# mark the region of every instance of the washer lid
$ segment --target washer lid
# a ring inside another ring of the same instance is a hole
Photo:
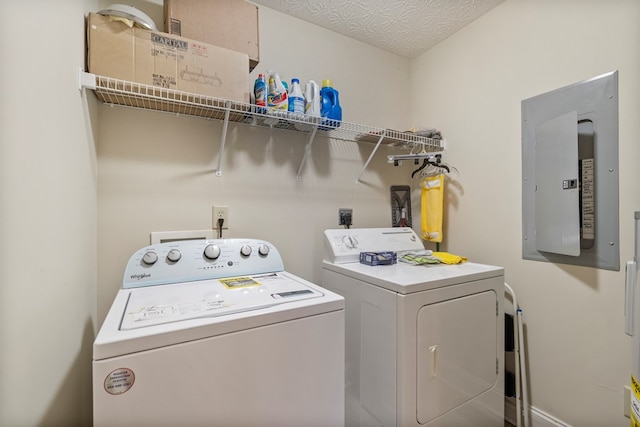
[[[120,289],[94,342],[93,349],[93,360],[99,360],[214,337],[246,330],[344,310],[344,298],[303,279],[286,272],[280,272],[257,275],[179,283],[131,289]],[[252,280],[258,282],[260,286],[253,286]]]
[[[320,297],[322,293],[290,278],[274,273],[261,275],[225,278],[142,288],[132,290],[128,299],[123,316],[120,330],[127,330],[203,317],[214,317],[260,309],[290,302]]]

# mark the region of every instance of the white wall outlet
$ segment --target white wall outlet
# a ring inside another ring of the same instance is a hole
[[[353,221],[353,209],[351,208],[339,208],[339,212],[338,225],[342,225],[348,227],[352,225]]]
[[[219,229],[219,220],[223,220],[222,229],[229,229],[229,208],[226,206],[212,206],[212,229]]]

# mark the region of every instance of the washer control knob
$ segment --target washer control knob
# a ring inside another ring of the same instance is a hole
[[[252,248],[248,245],[243,245],[240,250],[240,254],[243,256],[247,257],[251,254],[252,250]]]
[[[269,253],[269,247],[270,246],[262,244],[264,245],[260,245],[258,249],[259,255],[263,256],[267,256]]]
[[[142,259],[142,263],[146,264],[147,265],[152,265],[156,263],[158,259],[158,257],[156,253],[152,251],[148,251],[143,255]]]
[[[208,259],[213,260],[217,259],[220,255],[220,251],[221,252],[219,247],[213,244],[210,244],[205,247],[204,252],[204,256]]]
[[[180,260],[181,256],[181,252],[177,249],[173,249],[169,251],[167,255],[167,259],[172,262],[176,262]]]

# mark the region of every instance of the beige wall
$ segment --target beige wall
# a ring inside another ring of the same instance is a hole
[[[507,281],[515,290],[523,308],[529,360],[530,394],[533,406],[572,425],[581,426],[625,426],[630,421],[623,417],[623,387],[630,382],[630,338],[624,334],[624,262],[633,258],[633,212],[640,209],[640,170],[637,165],[640,153],[637,137],[639,132],[640,32],[640,3],[635,0],[596,1],[570,0],[509,0],[414,61],[412,65],[413,82],[412,117],[429,117],[434,125],[445,130],[449,142],[445,158],[459,169],[460,175],[449,180],[446,237],[448,250],[463,253],[476,261],[505,265]],[[521,154],[520,101],[526,98],[616,69],[619,73],[620,179],[620,249],[622,272],[521,260]]]
[[[77,0],[45,1],[4,0],[0,4],[0,32],[2,59],[0,76],[0,426],[86,426],[91,424],[91,349],[96,323],[96,215],[96,160],[91,128],[85,126],[84,108],[78,85],[78,72],[84,63],[83,20],[83,3]]]

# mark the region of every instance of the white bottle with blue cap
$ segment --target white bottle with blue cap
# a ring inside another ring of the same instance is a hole
[[[305,100],[300,86],[299,79],[293,78],[291,81],[291,86],[289,90],[288,99],[289,97],[288,111],[294,113],[294,115],[298,115],[303,116],[305,111]]]

